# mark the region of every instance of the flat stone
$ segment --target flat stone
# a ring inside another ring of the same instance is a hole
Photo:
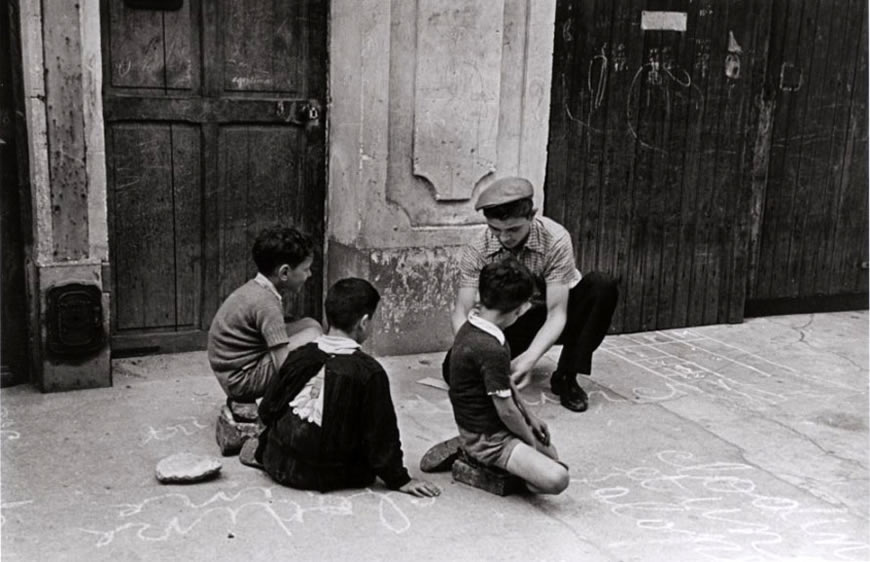
[[[500,496],[505,496],[522,491],[525,487],[522,479],[507,472],[496,468],[473,464],[465,458],[457,458],[452,466],[452,473],[454,480],[491,493]]]
[[[156,476],[158,481],[165,484],[170,483],[193,483],[207,480],[214,477],[220,472],[222,465],[218,460],[211,457],[196,455],[189,453],[176,453],[161,460],[156,467]]]
[[[249,403],[245,402],[240,402],[230,401],[229,403],[233,418],[235,421],[245,423],[255,423],[258,419],[258,405],[254,402]]]
[[[229,406],[224,405],[222,408],[216,423],[216,440],[223,456],[231,456],[239,453],[245,440],[259,434],[261,428],[258,423],[236,422]]]

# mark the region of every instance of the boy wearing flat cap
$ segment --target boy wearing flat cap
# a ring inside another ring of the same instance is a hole
[[[564,345],[557,367],[550,380],[551,389],[560,399],[561,404],[571,410],[581,412],[588,408],[588,396],[578,383],[577,375],[590,375],[592,354],[602,341],[609,327],[618,296],[616,281],[595,271],[584,276],[576,268],[571,237],[565,228],[547,217],[537,216],[533,201],[533,187],[527,179],[516,177],[506,177],[497,180],[482,191],[475,205],[475,210],[482,210],[489,228],[464,248],[460,260],[460,281],[452,316],[453,333],[460,329],[476,306],[479,275],[484,266],[511,256],[527,267],[535,277],[536,293],[532,308],[504,332],[511,351],[511,378],[520,386],[527,384],[530,372],[539,359],[555,344]]]

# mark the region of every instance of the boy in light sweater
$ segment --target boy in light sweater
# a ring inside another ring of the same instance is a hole
[[[285,322],[283,303],[284,295],[298,292],[310,276],[313,257],[313,244],[309,237],[293,228],[277,226],[262,230],[254,242],[252,254],[259,273],[228,296],[215,314],[208,335],[208,359],[220,385],[230,400],[238,402],[252,402],[263,396],[266,387],[283,363],[290,351],[312,341],[323,333],[320,323],[310,317]]]

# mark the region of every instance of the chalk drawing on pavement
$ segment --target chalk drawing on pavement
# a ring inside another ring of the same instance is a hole
[[[34,500],[25,500],[21,501],[11,502],[6,502],[0,503],[0,528],[6,523],[6,518],[4,514],[3,515],[3,510],[19,507],[25,505],[32,504]]]
[[[778,405],[795,398],[819,398],[828,394],[827,387],[833,386],[845,390],[851,390],[848,386],[818,378],[715,339],[695,334],[688,330],[675,333],[655,332],[625,337],[600,348],[602,352],[656,376],[649,381],[661,384],[633,388],[634,398],[640,402],[660,402],[688,395],[706,395],[730,402],[741,408],[758,408]],[[771,381],[788,382],[778,387]]]
[[[11,426],[15,425],[15,422],[9,419],[7,409],[3,406],[0,410],[0,437],[7,440],[18,440],[21,436],[19,432],[15,430],[9,429]]]
[[[184,421],[172,425],[160,428],[155,428],[149,425],[145,437],[139,446],[143,446],[151,441],[165,441],[180,435],[190,436],[196,433],[200,430],[210,426],[200,423],[194,416],[189,416],[182,418],[178,418]]]
[[[585,478],[572,478],[572,484],[585,486],[594,498],[616,516],[633,521],[637,529],[647,532],[629,540],[611,542],[609,546],[678,545],[682,549],[689,548],[710,560],[757,559],[776,559],[794,552],[796,539],[802,538],[825,559],[832,554],[842,560],[866,560],[870,554],[870,545],[859,537],[855,523],[849,529],[846,509],[804,506],[796,499],[766,493],[756,479],[762,472],[754,466],[739,462],[705,461],[686,451],[665,450],[638,466],[614,467],[605,474],[592,474]]]
[[[412,527],[411,520],[397,501],[397,495],[417,508],[427,508],[434,504],[435,498],[410,498],[398,493],[375,491],[369,488],[350,494],[317,494],[309,492],[302,495],[284,488],[266,487],[250,487],[234,492],[220,491],[199,504],[183,493],[168,493],[147,498],[137,503],[115,505],[118,519],[127,521],[109,530],[82,528],[78,530],[96,537],[95,546],[102,547],[110,544],[126,531],[130,531],[139,541],[160,542],[187,535],[200,526],[213,528],[220,518],[227,518],[233,525],[251,519],[251,511],[263,515],[287,536],[293,536],[293,526],[305,524],[306,517],[316,514],[345,517],[358,515],[367,509],[377,509],[379,525],[396,534],[403,534]],[[168,505],[173,516],[165,518]],[[240,519],[242,511],[248,512]]]

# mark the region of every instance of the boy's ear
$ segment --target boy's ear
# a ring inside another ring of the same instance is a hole
[[[288,276],[290,272],[290,268],[289,264],[286,264],[286,263],[279,266],[276,272],[278,277],[281,278]]]
[[[365,331],[368,329],[371,319],[369,314],[366,314],[362,316],[358,322],[358,327],[359,325],[360,330]]]

